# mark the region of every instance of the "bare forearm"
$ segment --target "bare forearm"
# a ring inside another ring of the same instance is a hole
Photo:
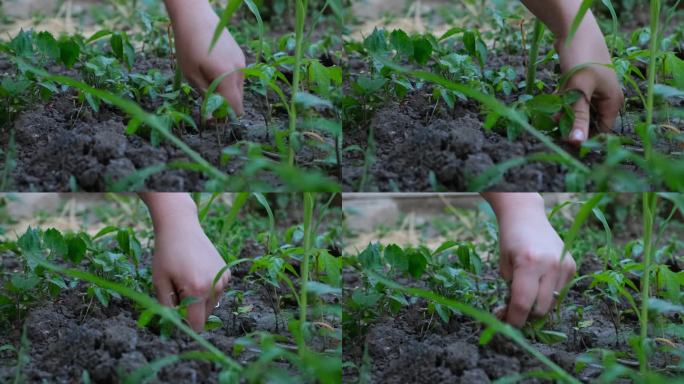
[[[487,193],[482,193],[483,198],[488,201],[495,213],[499,221],[501,221],[505,217],[517,214],[544,211],[544,201],[540,194],[536,193],[504,193],[491,192]]]
[[[154,228],[156,233],[175,224],[193,222],[198,221],[196,204],[188,193],[159,193],[153,192],[151,193],[140,193],[139,196],[147,206],[153,221]]]
[[[556,38],[560,40],[564,39],[568,36],[572,23],[576,16],[581,4],[582,0],[522,0],[523,4],[533,13],[555,34]],[[590,30],[601,33],[598,25],[590,10],[584,18],[579,30]]]
[[[199,8],[207,8],[213,10],[208,0],[163,0],[172,23],[176,23],[179,19],[179,16],[184,13],[188,13],[192,11],[195,11]]]

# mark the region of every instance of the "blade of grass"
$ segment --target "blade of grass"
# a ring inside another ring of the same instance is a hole
[[[661,6],[660,0],[650,0],[650,15],[651,19],[650,24],[651,35],[650,46],[650,53],[648,71],[648,86],[646,111],[647,115],[646,120],[646,130],[641,137],[644,143],[645,156],[647,160],[651,158],[652,152],[651,134],[654,117],[655,84],[657,60],[659,52],[659,31],[658,29],[660,16]]]
[[[307,313],[307,296],[309,277],[309,261],[312,248],[312,228],[312,223],[314,204],[314,197],[312,193],[304,193],[303,197],[304,209],[304,248],[300,274],[301,279],[300,298],[299,306],[300,312],[299,319],[300,330],[298,340],[300,355],[303,357],[306,351],[305,336],[305,332]]]
[[[370,278],[374,279],[382,283],[389,288],[406,293],[410,295],[432,301],[441,305],[455,309],[464,314],[482,323],[494,331],[502,334],[516,343],[524,350],[540,361],[555,373],[558,379],[562,380],[568,383],[579,384],[580,382],[545,356],[528,342],[520,331],[507,324],[503,323],[492,314],[478,309],[467,304],[443,297],[430,291],[404,286],[383,276],[371,270],[367,270],[366,272]]]
[[[535,18],[534,29],[528,61],[528,67],[526,83],[526,93],[530,95],[534,94],[534,89],[536,78],[539,52],[541,41],[543,40],[545,29],[544,25],[539,18]]]
[[[639,363],[641,375],[646,375],[649,370],[649,364],[647,354],[648,322],[648,305],[650,294],[650,277],[651,261],[654,250],[652,240],[654,223],[657,212],[657,205],[658,195],[654,193],[644,193],[642,198],[643,220],[643,244],[644,248],[643,255],[643,275],[641,281],[641,300],[640,333]]]
[[[304,28],[306,20],[306,16],[308,5],[308,0],[296,0],[296,19],[295,38],[296,42],[295,49],[295,61],[293,71],[293,80],[291,89],[292,95],[291,95],[289,127],[289,146],[288,165],[294,165],[295,156],[294,147],[296,130],[297,118],[296,100],[299,92],[301,77],[301,67],[303,55],[304,35]]]

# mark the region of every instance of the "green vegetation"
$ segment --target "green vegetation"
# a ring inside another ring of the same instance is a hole
[[[339,258],[334,255],[338,245],[339,209],[334,204],[335,195],[307,194],[303,195],[235,195],[230,204],[227,195],[196,195],[203,228],[231,269],[233,277],[222,299],[222,311],[211,315],[202,334],[195,333],[182,319],[188,301],[181,302],[177,308],[162,307],[152,296],[151,263],[153,233],[145,208],[137,199],[114,195],[80,213],[78,219],[83,221],[82,231],[62,231],[47,227],[30,227],[21,235],[6,235],[0,243],[0,310],[2,327],[0,347],[0,381],[14,379],[16,383],[33,374],[26,370],[26,361],[32,361],[32,366],[50,366],[57,357],[37,352],[37,348],[46,348],[39,337],[28,338],[22,328],[34,329],[42,325],[28,322],[32,312],[42,308],[54,308],[65,302],[76,302],[76,308],[89,308],[77,319],[68,320],[76,327],[101,319],[114,327],[116,314],[130,312],[137,325],[130,330],[141,340],[137,347],[143,352],[142,339],[148,337],[188,344],[180,351],[164,346],[154,360],[149,359],[135,369],[118,371],[114,377],[122,382],[143,382],[162,374],[173,381],[173,367],[186,361],[203,361],[207,370],[195,374],[212,382],[243,383],[339,382],[341,346],[340,309],[336,303],[341,294]],[[52,380],[73,380],[98,374],[85,362],[71,362],[73,376],[59,377],[59,369],[54,368]],[[106,348],[106,340],[95,345],[79,344],[81,339],[58,339],[85,349]],[[44,214],[42,221],[51,223],[59,213]],[[88,334],[87,328],[81,328],[80,335]]]
[[[361,351],[375,340],[366,338],[372,328],[387,324],[400,329],[408,324],[421,330],[417,340],[435,340],[429,335],[474,334],[475,338],[466,337],[483,351],[501,351],[501,339],[492,340],[495,334],[502,334],[538,362],[537,369],[526,368],[508,377],[513,382],[524,378],[537,377],[571,383],[588,380],[595,382],[610,383],[628,380],[638,383],[662,383],[681,378],[681,349],[682,273],[679,267],[684,249],[684,244],[677,235],[683,229],[684,203],[679,195],[649,193],[641,195],[615,194],[584,196],[558,203],[549,214],[552,223],[566,243],[566,247],[578,263],[580,271],[568,288],[562,292],[558,308],[546,317],[532,321],[521,332],[500,321],[491,313],[505,302],[507,286],[493,275],[499,261],[494,219],[488,209],[465,210],[449,207],[449,216],[442,215],[414,229],[422,241],[434,243],[435,238],[453,238],[439,246],[418,245],[403,247],[387,242],[379,232],[378,239],[386,245],[373,242],[360,253],[345,255],[344,280],[359,281],[345,291],[343,309],[343,330],[352,351]],[[349,356],[345,353],[345,365],[351,367],[350,376],[361,380],[371,370],[372,362],[352,352]],[[572,362],[560,366],[559,353],[572,356]],[[612,322],[613,330],[604,328]]]

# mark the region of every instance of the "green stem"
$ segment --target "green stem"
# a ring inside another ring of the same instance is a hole
[[[307,0],[296,0],[296,26],[295,37],[296,41],[295,54],[295,62],[293,72],[293,77],[289,126],[289,154],[288,159],[289,165],[294,165],[294,159],[295,155],[294,148],[294,138],[296,131],[297,116],[296,103],[296,98],[299,91],[301,72],[301,65],[303,53],[303,48],[304,26],[306,21],[306,17],[308,2]]]
[[[650,4],[651,18],[650,28],[651,32],[650,47],[650,54],[648,74],[648,87],[646,111],[647,113],[645,132],[643,136],[646,159],[650,159],[652,154],[651,133],[654,116],[654,89],[657,66],[657,61],[659,50],[659,32],[658,32],[661,7],[660,0],[651,0]]]
[[[535,18],[534,29],[528,62],[528,67],[526,83],[526,94],[532,95],[534,91],[534,87],[536,80],[537,66],[537,62],[539,54],[540,45],[544,35],[545,27],[539,18]]]
[[[656,212],[657,195],[654,193],[643,193],[643,217],[644,232],[643,237],[644,249],[643,256],[644,272],[641,281],[641,302],[640,329],[640,348],[639,352],[640,370],[642,374],[648,373],[648,360],[646,352],[646,348],[648,333],[648,303],[650,295],[650,271],[653,248],[652,240],[654,219]]]
[[[300,306],[300,313],[299,320],[300,320],[299,350],[300,354],[305,353],[305,331],[307,312],[307,287],[309,279],[309,262],[312,245],[312,222],[314,203],[314,198],[312,193],[304,193],[304,248],[300,274],[301,279]]]

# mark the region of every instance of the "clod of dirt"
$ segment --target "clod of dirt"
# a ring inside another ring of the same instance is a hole
[[[484,384],[488,384],[491,382],[485,371],[479,368],[474,369],[466,370],[461,377],[461,384],[469,384],[473,383]]]
[[[138,340],[136,330],[129,327],[121,325],[114,325],[107,328],[104,335],[104,347],[114,356],[118,358],[124,353],[133,351],[136,347]]]
[[[127,147],[127,138],[121,133],[124,131],[124,127],[122,123],[111,120],[92,127],[95,131],[93,150],[99,160],[104,163],[111,159],[117,159],[122,157],[125,155]],[[108,129],[110,125],[114,126]]]
[[[457,342],[450,345],[445,348],[445,355],[446,365],[455,373],[460,373],[465,370],[470,369],[476,366],[479,359],[479,354],[478,349],[474,345],[463,342]]]
[[[491,379],[497,379],[520,372],[520,363],[516,357],[496,354],[491,357],[480,359],[479,366],[486,371]]]
[[[469,156],[466,160],[464,166],[464,171],[466,175],[470,178],[475,177],[483,173],[493,166],[494,162],[488,154],[484,153],[477,153]]]

